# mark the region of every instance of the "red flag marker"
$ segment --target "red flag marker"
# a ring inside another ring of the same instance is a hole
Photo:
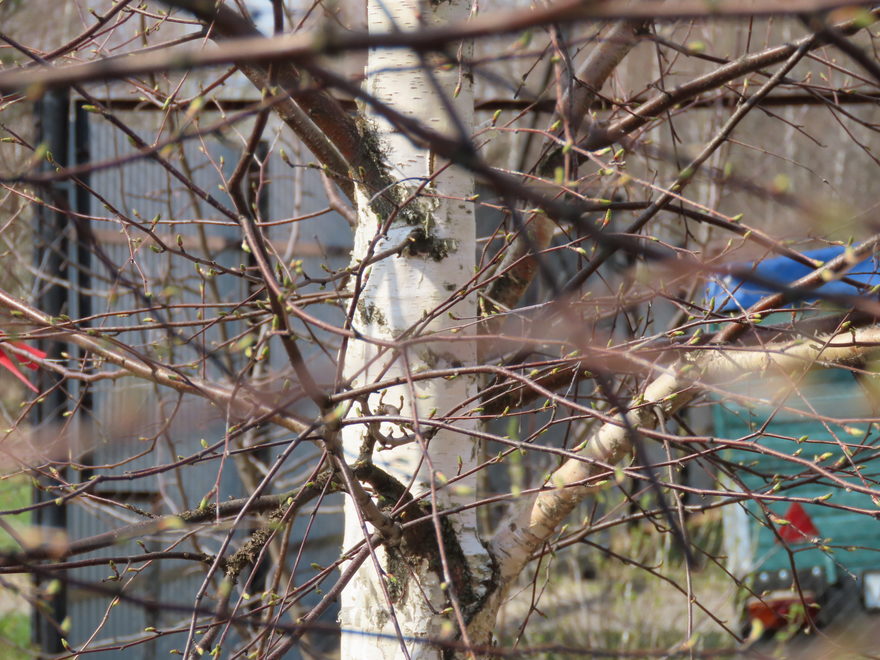
[[[806,511],[799,502],[795,502],[790,505],[788,510],[782,517],[790,523],[779,527],[779,536],[785,541],[789,543],[802,543],[807,541],[811,538],[819,535],[819,531]]]
[[[17,354],[9,354],[4,350],[0,350],[0,366],[8,370],[31,390],[36,393],[40,392],[22,373],[18,368],[15,362],[10,359],[10,355],[15,358],[16,362],[21,365],[32,370],[38,370],[38,365],[25,357]],[[9,343],[16,348],[26,352],[39,359],[44,359],[47,355],[44,351],[34,348],[22,342],[14,341]]]

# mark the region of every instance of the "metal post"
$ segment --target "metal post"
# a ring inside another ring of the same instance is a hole
[[[65,280],[68,275],[67,209],[69,204],[69,186],[50,184],[41,193],[51,207],[41,204],[36,206],[34,222],[34,254],[37,277],[34,286],[34,304],[52,317],[68,312],[68,295],[65,287],[53,282]],[[37,137],[48,150],[42,165],[43,171],[54,171],[57,166],[68,166],[70,161],[70,98],[68,90],[49,90],[36,105]],[[32,639],[44,653],[56,654],[64,652],[61,627],[67,616],[67,590],[63,580],[52,585],[53,589],[45,589],[49,580],[35,577],[38,589],[43,588],[33,615]],[[48,476],[48,470],[42,469],[38,480],[40,487],[33,492],[36,504],[49,503],[34,510],[34,523],[45,529],[47,534],[66,529],[66,507],[53,503],[59,494],[57,480]],[[43,430],[62,423],[68,400],[62,387],[55,387],[57,378],[41,369],[38,373],[38,386],[42,394],[35,408],[37,427]],[[59,358],[63,346],[59,341],[45,340],[40,347],[52,358]],[[63,465],[55,465],[63,477]]]

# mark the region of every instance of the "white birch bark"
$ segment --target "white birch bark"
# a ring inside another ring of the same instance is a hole
[[[402,208],[375,246],[375,253],[400,244],[417,229],[427,240],[402,253],[367,267],[353,325],[367,339],[351,343],[346,356],[346,371],[358,386],[411,371],[471,364],[476,361],[476,343],[460,339],[469,336],[476,313],[476,298],[456,295],[473,277],[475,258],[474,206],[466,200],[474,191],[471,174],[454,166],[440,172],[445,163],[428,151],[414,146],[381,117],[374,117],[370,125],[397,185],[387,191],[399,205],[421,188],[420,194]],[[376,552],[383,571],[392,577],[378,577],[374,562],[367,561],[343,593],[340,619],[343,629],[342,658],[405,658],[400,640],[395,639],[394,616],[405,638],[459,637],[444,574],[439,564],[411,554],[405,543],[398,548]],[[456,127],[444,105],[451,102],[463,126],[471,127],[473,106],[470,75],[458,67],[435,67],[436,62],[426,58],[429,73],[417,55],[405,50],[377,49],[369,53],[366,88],[369,93],[401,113],[415,117],[439,133],[455,137]],[[466,433],[440,432],[435,436],[374,453],[374,463],[410,487],[410,493],[439,510],[474,499],[475,485],[472,476],[444,488],[445,481],[473,468],[479,455],[476,444]],[[451,380],[423,381],[386,390],[369,398],[370,411],[391,410],[415,419],[446,415],[464,400],[476,400],[477,377],[463,376]],[[470,4],[464,0],[434,3],[408,0],[368,3],[368,19],[370,31],[410,30],[467,18]],[[454,532],[461,552],[454,561],[467,565],[466,581],[478,585],[491,579],[488,556],[478,537],[473,511],[454,517]],[[353,260],[361,261],[388,218],[377,216],[367,196],[374,193],[360,189]],[[408,349],[405,355],[375,346],[368,339],[394,340],[415,334],[422,336],[438,333],[458,339],[453,343],[440,339]],[[348,460],[355,460],[369,429],[363,425],[346,426],[342,436]],[[346,511],[345,547],[349,548],[365,537],[356,511],[349,501]],[[410,639],[404,643],[411,658],[440,657],[437,649]],[[413,429],[383,424],[380,433],[391,438],[413,434]],[[456,594],[464,609],[479,593]],[[462,429],[474,427],[472,422],[456,422]],[[364,413],[356,403],[350,415]]]

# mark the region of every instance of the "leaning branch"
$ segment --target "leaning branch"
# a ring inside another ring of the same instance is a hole
[[[880,347],[880,326],[849,330],[807,341],[802,340],[770,345],[760,349],[739,349],[717,346],[689,355],[651,382],[625,415],[618,415],[616,421],[603,424],[585,443],[577,459],[568,459],[551,475],[548,488],[521,503],[501,526],[491,543],[504,581],[510,581],[516,576],[537,548],[550,537],[575,506],[589,494],[601,488],[609,468],[631,454],[633,449],[628,428],[638,429],[655,428],[659,418],[670,417],[695,398],[704,387],[713,383],[727,382],[744,374],[799,374],[813,368],[853,364]]]
[[[715,344],[684,356],[671,367],[663,370],[631,405],[628,411],[618,413],[617,418],[603,423],[583,444],[576,459],[568,459],[551,475],[548,488],[519,502],[499,527],[490,545],[498,564],[501,583],[494,596],[500,603],[513,581],[537,548],[551,536],[578,503],[592,492],[602,487],[602,480],[608,469],[633,453],[632,438],[639,430],[655,428],[660,418],[668,418],[693,400],[706,386],[719,382],[728,382],[745,374],[766,374],[770,369],[782,374],[803,373],[815,367],[852,364],[880,347],[880,326],[874,325],[860,329],[837,330],[810,340],[800,339],[785,343],[769,344],[757,349],[743,349],[728,345],[747,330],[748,323],[732,322],[715,337]],[[879,233],[792,283],[788,290],[806,293],[826,282],[843,276],[862,259],[874,252],[880,240]],[[785,294],[777,293],[765,297],[747,310],[746,317],[786,303]]]
[[[14,316],[38,327],[64,336],[65,341],[72,343],[96,358],[120,368],[131,375],[183,393],[196,394],[243,417],[263,416],[269,421],[294,433],[301,433],[312,427],[291,415],[281,412],[279,408],[265,401],[269,397],[268,393],[253,392],[241,387],[236,388],[225,386],[187,374],[181,371],[154,363],[137,354],[132,350],[93,329],[85,331],[72,328],[69,324],[49,316],[0,289],[0,308],[5,308]]]
[[[537,273],[542,253],[551,243],[555,225],[552,219],[540,213],[533,213],[518,233],[512,244],[507,247],[497,270],[498,275],[486,293],[484,311],[489,317],[484,326],[484,334],[493,334],[499,331],[504,319],[503,312],[517,305]],[[638,42],[638,36],[645,23],[634,21],[619,21],[610,28],[576,71],[571,74],[571,86],[565,91],[557,104],[557,112],[564,120],[571,135],[576,136],[582,124],[596,101],[600,90],[619,64]],[[538,168],[543,177],[552,172],[562,149],[554,149],[544,155]]]

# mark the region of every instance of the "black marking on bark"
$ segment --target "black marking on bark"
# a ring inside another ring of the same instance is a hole
[[[438,262],[443,260],[457,250],[457,244],[455,240],[449,239],[439,238],[430,234],[422,227],[418,227],[411,232],[409,239],[409,243],[403,250],[404,255],[416,257],[429,257]]]
[[[370,325],[374,324],[383,327],[387,327],[387,320],[382,310],[375,304],[371,302],[365,302],[361,299],[357,304],[358,311],[365,324]]]

